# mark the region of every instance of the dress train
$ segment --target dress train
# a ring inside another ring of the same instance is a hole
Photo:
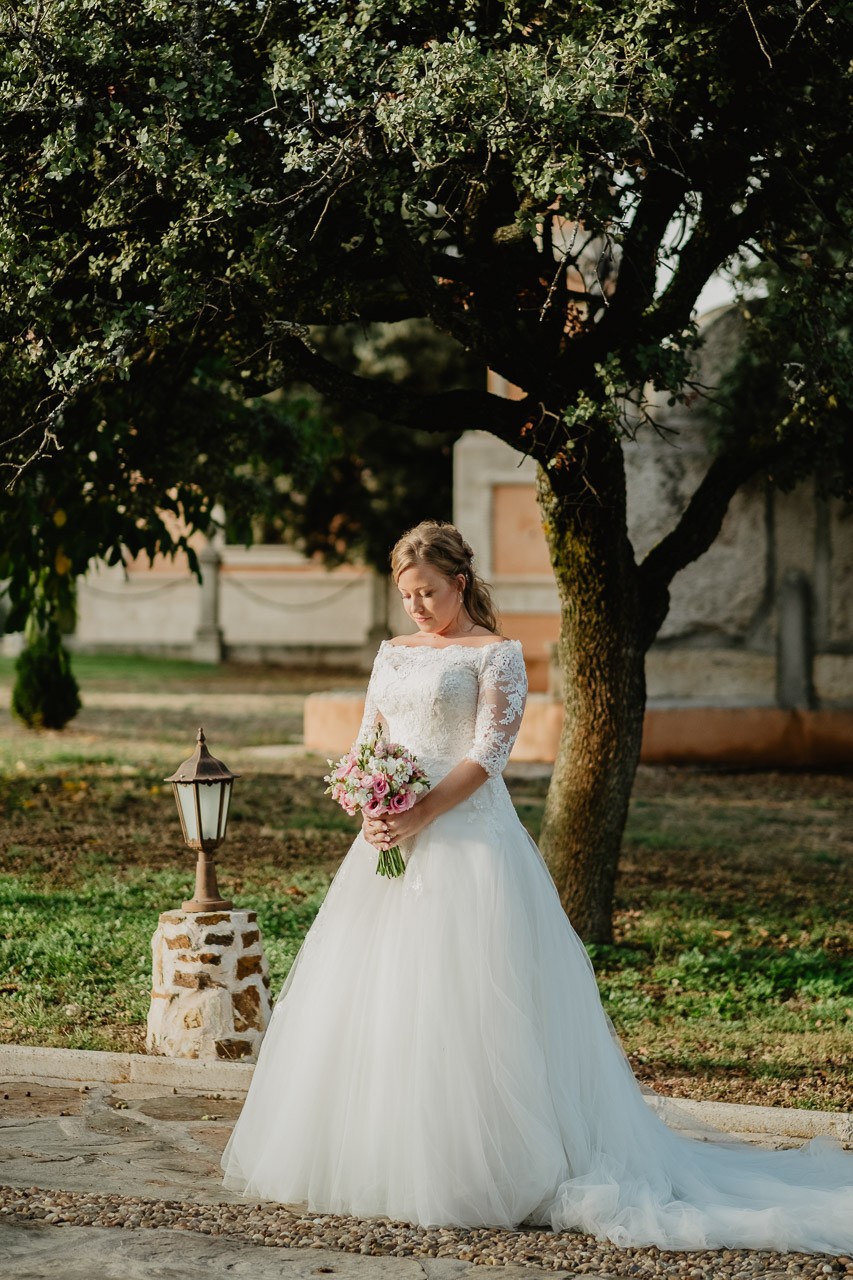
[[[306,1202],[311,1211],[398,1219],[420,1224],[512,1227],[527,1223],[581,1231],[624,1245],[684,1249],[736,1246],[840,1253],[853,1250],[853,1157],[827,1138],[785,1152],[686,1137],[669,1128],[645,1101],[601,1004],[591,964],[563,909],[542,857],[515,812],[499,770],[513,730],[520,650],[500,645],[502,665],[490,685],[488,655],[462,647],[387,656],[372,680],[373,696],[393,738],[414,749],[436,779],[465,754],[488,761],[490,778],[470,799],[437,818],[411,842],[405,876],[392,881],[375,874],[376,852],[359,834],[342,863],[275,1006],[243,1111],[222,1159],[226,1186],[282,1203]],[[503,697],[482,714],[483,699],[496,689]],[[458,718],[469,687],[468,730]]]

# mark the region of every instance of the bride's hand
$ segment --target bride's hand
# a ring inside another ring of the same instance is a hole
[[[425,810],[418,811],[421,807],[422,802],[418,802],[409,811],[394,814],[390,813],[375,817],[363,816],[363,833],[367,841],[379,850],[391,848],[402,840],[412,837],[427,824],[428,820]]]
[[[384,831],[385,827],[384,818],[379,818],[369,817],[363,813],[363,834],[368,843],[381,850],[387,846]]]

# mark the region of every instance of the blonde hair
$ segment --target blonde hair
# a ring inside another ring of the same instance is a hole
[[[391,570],[395,583],[404,571],[420,563],[426,563],[451,580],[461,574],[465,579],[462,602],[471,619],[491,632],[500,634],[499,620],[488,585],[478,576],[473,566],[473,552],[456,527],[447,522],[428,520],[422,522],[402,535],[391,552]]]

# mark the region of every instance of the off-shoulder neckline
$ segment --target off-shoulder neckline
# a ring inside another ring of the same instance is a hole
[[[463,649],[467,651],[480,652],[497,646],[512,645],[521,646],[521,642],[517,639],[507,638],[502,638],[480,645],[476,645],[454,642],[439,646],[433,646],[425,644],[394,644],[392,640],[386,639],[381,642],[380,648],[386,647],[395,650],[425,650],[431,652],[440,652],[450,649]]]

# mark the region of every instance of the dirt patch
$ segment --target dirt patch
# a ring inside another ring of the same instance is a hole
[[[236,1121],[242,1107],[242,1101],[205,1096],[175,1095],[170,1094],[146,1099],[133,1103],[133,1110],[157,1120],[189,1122],[202,1121]]]
[[[69,1116],[81,1114],[87,1090],[86,1086],[67,1088],[41,1085],[36,1083],[13,1080],[0,1083],[0,1115],[24,1119]]]
[[[99,865],[166,867],[182,861],[191,869],[194,857],[182,843],[173,795],[156,774],[127,779],[113,770],[81,769],[39,778],[20,777],[0,781],[0,866],[6,871],[47,873],[55,885],[77,882],[82,858]],[[321,768],[316,766],[308,777],[265,774],[239,779],[232,804],[227,839],[217,858],[237,879],[270,862],[285,872],[310,866],[328,870],[335,868],[356,834],[357,823],[346,819],[324,795]]]
[[[638,1061],[632,1054],[628,1056],[637,1079],[664,1096],[749,1105],[794,1107],[846,1111],[851,1107],[850,1068],[839,1067],[828,1072],[818,1068],[806,1069],[799,1078],[782,1080],[756,1079],[742,1072],[713,1069],[700,1073],[696,1071],[673,1071],[664,1065]]]

